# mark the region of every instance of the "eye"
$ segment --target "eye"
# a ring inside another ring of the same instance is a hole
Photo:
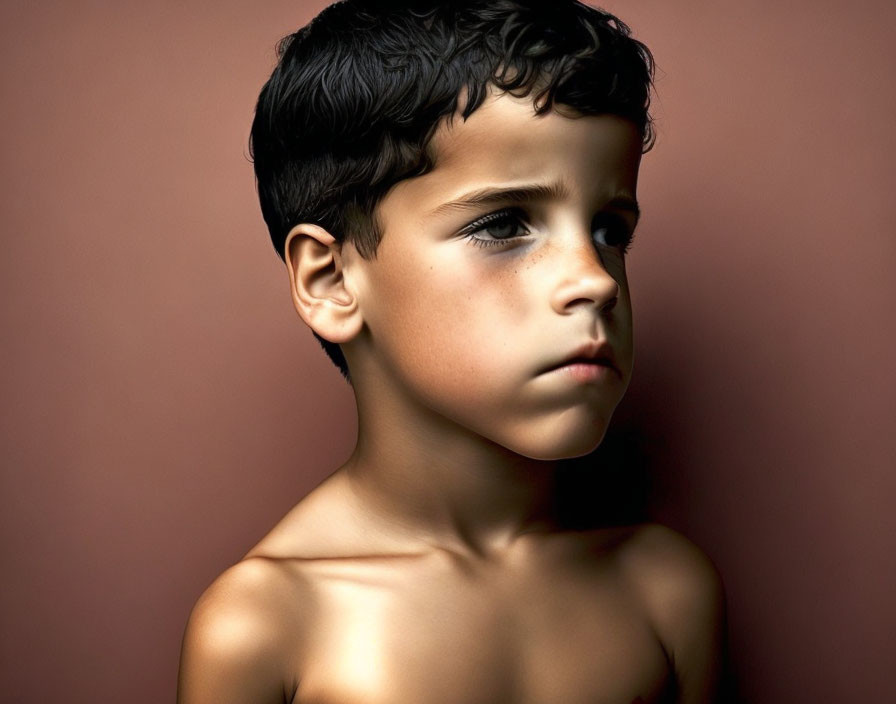
[[[505,209],[484,216],[466,226],[461,232],[474,244],[483,247],[487,246],[504,245],[517,238],[528,234],[524,221],[524,213],[517,209]]]
[[[624,253],[629,250],[634,236],[634,232],[624,218],[618,215],[610,213],[602,213],[595,217],[592,224],[592,237],[596,245],[600,247],[607,247],[619,249]]]

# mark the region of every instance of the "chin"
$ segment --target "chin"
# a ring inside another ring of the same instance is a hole
[[[581,457],[594,451],[602,443],[610,422],[601,420],[586,427],[569,428],[562,432],[546,432],[542,434],[532,434],[524,441],[520,442],[509,448],[518,454],[535,460],[552,461]]]

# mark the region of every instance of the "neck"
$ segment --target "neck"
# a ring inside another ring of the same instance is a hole
[[[554,525],[555,486],[557,462],[535,460],[521,456],[489,440],[438,417],[418,413],[409,419],[384,406],[382,396],[374,408],[366,408],[359,394],[359,421],[358,442],[351,457],[342,469],[352,490],[366,510],[370,511],[390,528],[439,547],[480,555],[506,547],[520,534],[548,529]]]

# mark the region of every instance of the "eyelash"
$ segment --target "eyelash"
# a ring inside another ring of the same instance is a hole
[[[503,238],[487,239],[476,237],[476,233],[482,232],[496,225],[515,224],[524,226],[524,215],[519,209],[504,209],[486,215],[476,220],[465,227],[462,232],[471,243],[480,247],[497,246],[504,246],[522,235],[514,235],[510,237]]]
[[[514,224],[519,225],[521,230],[525,228],[525,215],[520,209],[504,209],[486,215],[472,222],[462,230],[462,234],[477,247],[505,246],[525,235],[516,234],[510,237],[490,239],[476,237],[476,233],[484,231],[496,225]],[[622,236],[619,244],[610,246],[623,248],[621,253],[625,254],[630,250],[634,236],[634,232],[629,230],[628,226],[620,216],[612,213],[604,213],[595,217],[592,229],[593,233],[600,229],[606,229],[612,231],[614,227],[621,231]]]

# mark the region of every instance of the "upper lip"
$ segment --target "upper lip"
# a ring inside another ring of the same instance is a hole
[[[611,367],[619,374],[619,370],[612,347],[606,340],[590,340],[575,349],[559,361],[548,366],[544,371],[549,371],[578,362],[594,364],[601,364]]]

